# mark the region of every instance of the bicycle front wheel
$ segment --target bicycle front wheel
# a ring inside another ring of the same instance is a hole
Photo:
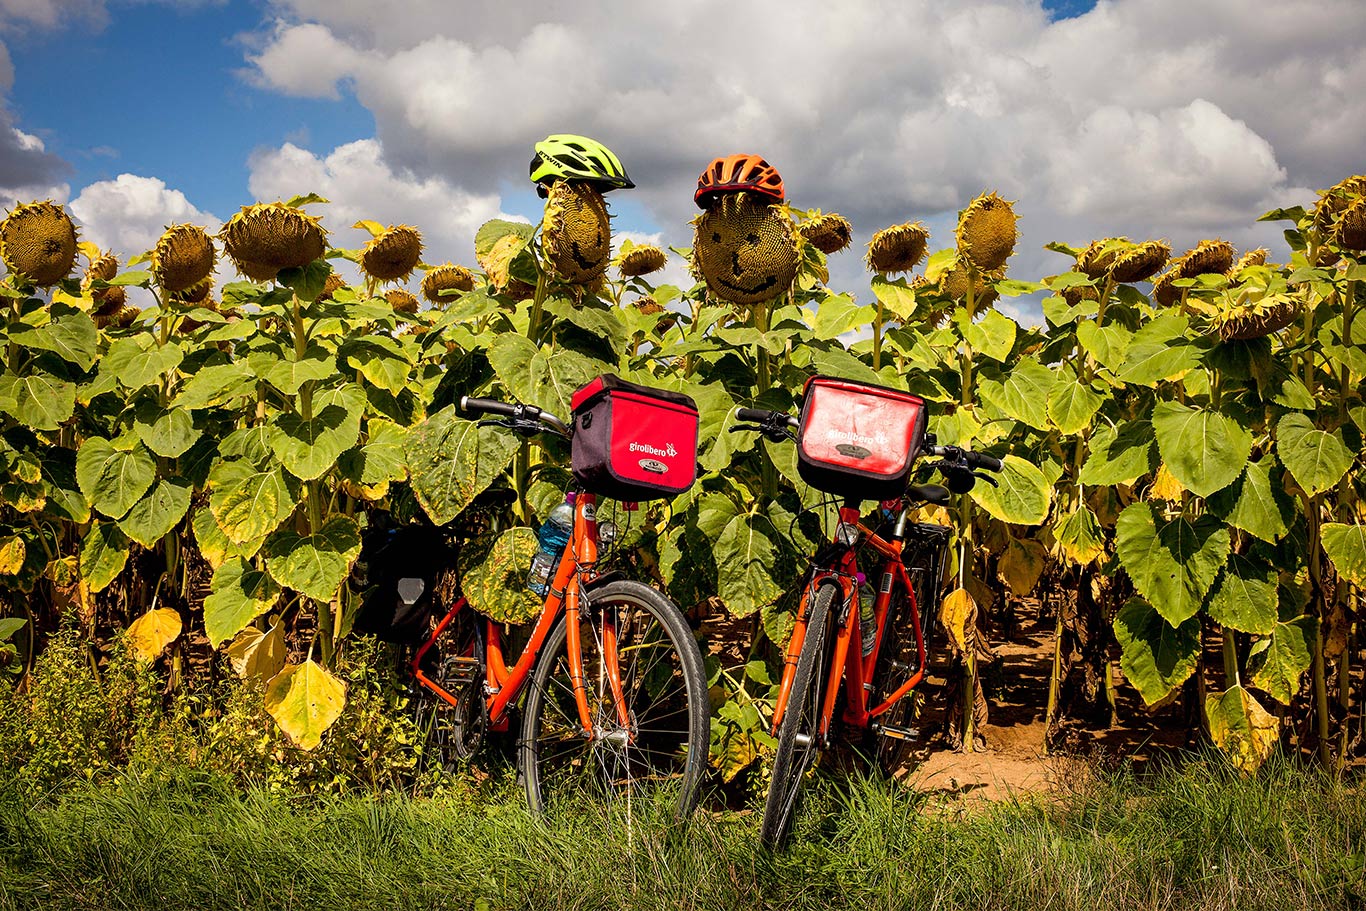
[[[595,799],[611,799],[661,787],[671,789],[679,819],[688,815],[695,806],[708,751],[708,696],[700,649],[679,609],[660,592],[635,581],[616,581],[586,595],[579,617],[585,683],[593,730],[585,734],[576,705],[566,649],[567,617],[562,617],[548,636],[536,664],[525,703],[518,762],[532,812],[545,813],[584,793]],[[614,624],[621,686],[630,725],[622,727],[603,658],[604,626]]]
[[[833,649],[831,610],[839,589],[836,585],[826,584],[819,587],[809,609],[804,642],[794,674],[792,686],[780,725],[770,784],[766,797],[760,835],[762,843],[769,847],[778,847],[787,839],[805,775],[819,752],[819,725],[825,685]]]

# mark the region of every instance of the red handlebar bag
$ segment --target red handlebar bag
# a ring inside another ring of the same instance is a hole
[[[698,413],[694,400],[685,394],[633,384],[606,373],[575,392],[571,402],[573,421],[571,460],[573,477],[589,492],[624,501],[640,501],[673,497],[685,491],[695,482],[697,461]]]
[[[870,384],[825,377],[814,377],[806,382],[797,441],[799,475],[811,486],[829,493],[868,500],[896,499],[904,493],[915,461],[923,444],[928,418],[924,400],[907,392]]]

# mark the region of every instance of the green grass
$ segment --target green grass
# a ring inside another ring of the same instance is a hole
[[[1254,778],[1240,778],[1216,758],[1194,757],[1179,767],[1145,776],[1103,775],[1070,793],[995,806],[940,799],[928,802],[901,788],[865,779],[815,785],[789,850],[772,856],[756,848],[757,818],[746,813],[701,814],[687,826],[673,826],[663,810],[646,802],[603,809],[590,804],[545,825],[529,816],[509,783],[480,792],[422,799],[292,798],[262,791],[242,793],[223,782],[184,773],[152,781],[129,775],[46,799],[0,787],[0,909],[272,909],[540,908],[557,910],[626,908],[865,908],[1180,909],[1365,908],[1366,801],[1361,792],[1284,763],[1272,763]]]

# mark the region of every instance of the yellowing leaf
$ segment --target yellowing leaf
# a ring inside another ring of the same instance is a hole
[[[288,665],[269,682],[265,695],[265,707],[291,741],[304,750],[312,750],[319,745],[323,733],[340,717],[346,701],[346,685],[315,661],[309,660],[302,664]]]
[[[978,610],[977,604],[966,589],[959,588],[945,596],[940,609],[940,619],[946,630],[952,647],[956,653],[962,654],[968,651],[968,645],[974,633]]]
[[[183,625],[179,613],[172,609],[162,608],[150,611],[137,619],[127,629],[128,640],[135,654],[144,661],[152,661],[181,634]]]
[[[1020,540],[1010,537],[1007,542],[1005,553],[998,562],[997,569],[1003,579],[1014,594],[1024,596],[1032,593],[1045,567],[1045,550],[1039,542],[1030,539]]]
[[[384,233],[385,227],[377,222],[370,220],[360,220],[351,227],[358,229],[362,229],[371,234],[372,238],[377,237]]]
[[[26,549],[23,539],[16,535],[11,535],[0,539],[0,575],[10,575],[17,574],[23,567],[26,553]]]
[[[1211,738],[1228,756],[1230,760],[1237,768],[1246,773],[1255,772],[1269,756],[1278,741],[1279,727],[1277,719],[1264,709],[1243,686],[1234,686],[1222,694],[1214,693],[1207,697],[1205,707]]]
[[[286,655],[283,624],[278,624],[265,634],[253,626],[243,629],[225,651],[236,673],[243,678],[270,680],[284,667]]]
[[[1183,489],[1182,485],[1169,470],[1164,462],[1159,468],[1150,491],[1149,499],[1163,500],[1169,502],[1180,502]]]

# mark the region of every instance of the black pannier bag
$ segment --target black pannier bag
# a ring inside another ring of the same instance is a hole
[[[685,394],[630,383],[608,373],[579,389],[572,398],[573,427],[571,458],[573,476],[588,492],[627,502],[671,498],[689,489],[696,479],[698,426],[698,412],[694,401]]]
[[[868,500],[899,498],[904,492],[925,438],[928,418],[924,400],[907,392],[865,383],[826,377],[813,377],[805,386],[797,443],[799,475],[811,486],[829,493]]]
[[[355,631],[398,644],[419,644],[427,638],[437,606],[435,595],[443,573],[453,571],[458,551],[443,529],[429,525],[409,525],[393,529],[377,530],[366,536],[358,563],[353,572],[353,582],[365,594],[352,626]]]

